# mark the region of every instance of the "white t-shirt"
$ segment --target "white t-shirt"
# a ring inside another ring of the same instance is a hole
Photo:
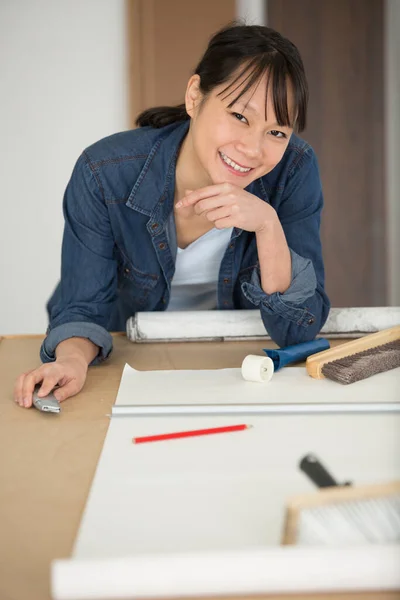
[[[232,233],[232,228],[219,230],[214,228],[183,249],[178,247],[174,275],[172,279],[170,301],[167,310],[208,310],[217,308],[217,288],[220,265]]]

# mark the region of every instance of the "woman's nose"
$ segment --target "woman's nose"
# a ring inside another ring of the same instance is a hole
[[[237,151],[243,155],[250,159],[255,160],[260,159],[262,155],[262,142],[259,136],[253,135],[248,137],[244,140],[242,140],[236,144]]]

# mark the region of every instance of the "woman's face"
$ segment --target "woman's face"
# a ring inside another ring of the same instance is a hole
[[[192,151],[198,168],[202,169],[206,185],[228,182],[243,188],[247,187],[252,181],[271,171],[280,161],[288,144],[293,130],[289,127],[282,127],[277,124],[271,94],[267,97],[267,113],[265,98],[267,83],[266,74],[257,87],[249,90],[229,109],[228,105],[235,95],[227,96],[229,90],[218,97],[217,93],[226,88],[226,83],[212,91],[201,105],[202,96],[198,89],[199,77],[194,75],[189,82],[186,95],[186,108],[192,119],[190,129]],[[290,110],[290,96],[288,93]],[[234,94],[239,94],[237,89]]]

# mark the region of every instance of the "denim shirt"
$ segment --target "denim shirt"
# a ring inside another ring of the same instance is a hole
[[[112,349],[112,338],[109,332],[125,330],[127,318],[140,311],[164,311],[168,305],[177,249],[173,209],[175,185],[175,169],[180,146],[188,130],[189,121],[172,124],[160,129],[146,127],[115,134],[103,139],[86,149],[78,159],[64,195],[63,208],[65,223],[62,247],[61,279],[47,305],[49,324],[40,353],[43,362],[55,361],[55,348],[63,340],[73,337],[86,337],[101,348],[92,365],[108,357]],[[252,309],[259,307],[266,331],[280,347],[314,339],[327,319],[330,304],[324,289],[324,271],[319,231],[323,199],[317,162],[313,149],[293,133],[280,163],[268,174],[252,182],[246,190],[273,206],[280,220],[290,250],[292,269],[290,287],[283,293],[265,294],[260,283],[260,270],[254,233],[234,228],[220,267],[217,294],[217,309]]]

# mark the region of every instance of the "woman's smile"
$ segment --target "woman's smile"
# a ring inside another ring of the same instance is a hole
[[[238,176],[243,177],[247,176],[250,172],[254,170],[253,168],[249,167],[245,167],[239,164],[234,161],[221,151],[218,152],[218,153],[223,164],[230,172]]]

